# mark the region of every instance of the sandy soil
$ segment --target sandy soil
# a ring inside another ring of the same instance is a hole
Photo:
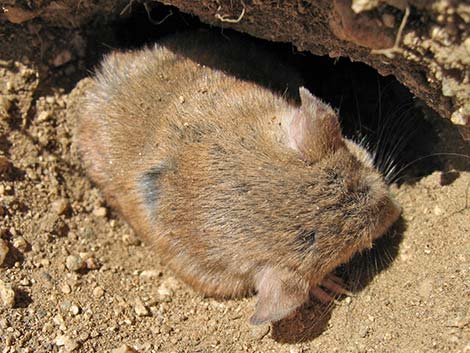
[[[73,112],[80,108],[76,99],[81,93],[79,79],[86,75],[83,37],[77,32],[57,32],[37,34],[40,29],[31,26],[23,28],[9,26],[1,34],[0,41],[8,44],[0,49],[0,348],[4,352],[344,352],[470,352],[470,175],[468,164],[454,173],[435,172],[419,179],[415,183],[392,187],[404,210],[402,221],[390,235],[377,246],[383,250],[362,257],[343,270],[344,274],[362,272],[368,279],[352,297],[341,298],[329,308],[313,302],[290,320],[270,326],[252,327],[247,322],[255,302],[253,298],[220,302],[200,296],[177,279],[153,254],[152,249],[139,241],[128,226],[106,205],[99,192],[86,178],[73,143]],[[438,124],[435,128],[441,138],[452,136],[450,124]],[[14,43],[32,43],[27,47]],[[78,88],[70,93],[70,89],[78,83]],[[461,151],[468,154],[468,145]]]

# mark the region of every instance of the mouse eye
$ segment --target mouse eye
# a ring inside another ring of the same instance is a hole
[[[327,177],[327,183],[331,185],[332,184],[338,184],[343,182],[343,177],[339,172],[338,170],[331,168],[329,168],[325,170],[325,173]]]

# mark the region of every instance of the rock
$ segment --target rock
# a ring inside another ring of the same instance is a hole
[[[392,15],[387,13],[382,15],[382,23],[383,23],[385,27],[392,28],[394,28],[395,24],[395,17]]]
[[[69,294],[71,293],[71,289],[70,285],[69,285],[65,283],[61,286],[60,287],[61,292],[65,294]]]
[[[67,63],[72,60],[72,55],[70,51],[66,49],[62,51],[52,60],[52,64],[56,67],[58,67],[66,64]]]
[[[0,156],[0,174],[3,174],[7,172],[10,168],[11,163],[10,162],[8,158],[4,156]]]
[[[436,204],[433,210],[433,212],[436,216],[440,216],[444,214],[444,211],[437,205]]]
[[[149,315],[149,311],[140,298],[137,298],[135,301],[135,305],[134,307],[135,313],[139,316],[147,316]]]
[[[70,206],[69,202],[67,199],[63,198],[56,200],[52,203],[52,209],[57,215],[61,215],[66,213],[69,210]]]
[[[101,298],[104,294],[104,289],[99,286],[98,286],[93,289],[93,296],[97,298]]]
[[[80,347],[79,346],[78,342],[65,335],[58,335],[55,340],[55,344],[59,347],[64,347],[65,352],[72,352],[78,349]]]
[[[140,244],[140,239],[139,239],[133,234],[125,234],[122,236],[122,240],[126,245],[131,246],[136,246]]]
[[[9,116],[9,112],[12,105],[10,98],[9,98],[6,96],[0,96],[0,118],[8,118]]]
[[[104,207],[98,207],[93,210],[93,215],[94,215],[98,217],[105,217],[107,214],[107,209]]]
[[[85,261],[86,268],[89,270],[95,270],[99,268],[100,266],[100,265],[96,259],[94,257],[90,256]]]
[[[351,7],[353,11],[357,14],[358,14],[365,11],[369,11],[377,7],[380,1],[376,0],[353,0],[352,3]]]
[[[5,283],[4,281],[0,280],[0,301],[2,305],[3,306],[9,308],[13,308],[15,304],[15,293],[13,289],[10,284]]]
[[[254,325],[250,326],[250,333],[251,337],[255,340],[261,340],[269,333],[270,329],[270,325],[268,324],[264,325]]]
[[[85,263],[82,258],[78,255],[68,255],[66,259],[66,267],[68,270],[76,272],[79,271],[85,267]]]
[[[22,236],[18,236],[13,239],[13,246],[17,249],[21,251],[26,251],[28,247],[28,243],[26,241]]]
[[[3,11],[7,20],[15,24],[20,24],[24,22],[28,21],[38,16],[40,12],[38,11],[34,11],[23,9],[22,7],[16,6],[5,6],[4,8],[3,6]]]
[[[0,265],[2,265],[8,254],[9,250],[9,249],[8,245],[6,241],[2,239],[0,239]]]
[[[145,270],[141,272],[139,276],[141,278],[145,280],[149,280],[153,279],[158,278],[162,275],[162,272],[161,271],[153,270]]]
[[[65,237],[68,233],[69,231],[69,227],[67,223],[61,218],[56,218],[52,226],[51,233],[56,235],[60,237]]]
[[[72,304],[69,309],[69,310],[73,317],[74,316],[78,315],[80,313],[80,309],[77,305],[73,304]]]
[[[118,348],[113,349],[111,352],[112,353],[138,353],[138,351],[131,347],[126,344],[124,344]]]
[[[27,278],[23,278],[20,282],[19,281],[20,285],[25,286],[29,286],[31,285],[31,281]]]
[[[38,116],[36,120],[36,121],[40,123],[43,122],[47,121],[50,117],[50,112],[46,111],[42,111]]]
[[[170,288],[169,288],[163,283],[157,290],[157,301],[162,302],[169,302],[172,300],[173,292]]]
[[[418,292],[421,297],[425,298],[429,298],[430,296],[433,292],[434,288],[434,284],[431,278],[425,278],[418,286]]]

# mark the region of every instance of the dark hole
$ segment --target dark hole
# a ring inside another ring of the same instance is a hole
[[[343,132],[347,137],[364,143],[370,152],[374,154],[376,164],[391,182],[413,182],[437,170],[446,171],[454,169],[461,170],[469,170],[469,164],[466,159],[453,156],[439,155],[429,156],[441,152],[469,154],[470,148],[463,140],[454,126],[438,116],[421,101],[413,96],[406,87],[402,85],[392,76],[382,77],[373,68],[361,63],[353,63],[347,58],[333,59],[296,51],[291,44],[270,42],[242,35],[259,47],[268,49],[285,61],[296,67],[301,73],[309,90],[339,111]],[[177,32],[196,30],[201,28],[229,35],[234,33],[229,30],[202,24],[197,17],[181,13],[178,9],[155,2],[149,2],[147,8],[136,0],[131,7],[129,16],[101,29],[90,29],[89,47],[90,59],[88,65],[91,69],[98,63],[102,54],[113,49],[132,49],[155,43],[162,37]],[[159,25],[154,23],[164,20]]]

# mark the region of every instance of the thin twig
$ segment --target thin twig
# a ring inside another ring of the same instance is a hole
[[[148,19],[152,24],[156,25],[160,25],[168,18],[173,14],[172,10],[170,10],[170,11],[162,20],[158,21],[155,20],[151,17],[150,10],[148,3],[149,2],[144,2],[144,7],[147,13]]]
[[[395,53],[400,53],[404,51],[399,47],[402,38],[402,34],[407,22],[410,12],[410,8],[408,5],[406,9],[405,8],[405,13],[399,27],[396,38],[393,47],[384,49],[375,49],[371,50],[372,55],[373,54],[382,54],[391,59],[393,59]]]
[[[233,23],[238,23],[241,21],[245,14],[246,8],[245,4],[243,0],[240,0],[240,1],[242,5],[242,10],[238,18],[236,19],[232,19],[228,17],[231,15],[221,15],[218,13],[221,9],[221,6],[219,6],[216,12],[215,17],[216,18],[220,21],[222,22]]]
[[[118,15],[123,16],[123,14],[127,12],[128,9],[130,13],[132,10],[132,5],[134,1],[135,0],[130,0],[129,2],[123,9],[120,13],[120,14]]]

